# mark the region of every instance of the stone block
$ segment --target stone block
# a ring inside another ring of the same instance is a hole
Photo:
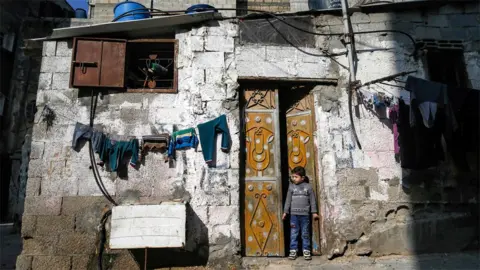
[[[230,37],[224,36],[207,36],[206,38],[205,45],[205,49],[206,51],[215,52],[234,52],[234,39]]]
[[[27,179],[26,196],[30,197],[31,196],[40,196],[41,188],[41,183],[42,179],[40,178],[29,178]]]
[[[115,270],[134,269],[139,269],[139,267],[134,257],[129,254],[131,253],[126,252],[122,252],[114,260],[110,269]]]
[[[52,78],[53,74],[51,73],[40,73],[38,81],[38,90],[47,90],[51,89],[52,85]]]
[[[328,25],[343,25],[342,17],[341,16],[331,15],[320,15],[322,16],[317,16],[314,21],[315,25],[319,26]]]
[[[340,186],[338,188],[339,194],[343,200],[363,200],[367,199],[366,188],[365,186]]]
[[[33,258],[32,269],[39,270],[53,270],[51,269],[60,270],[71,270],[71,260],[70,256],[37,256]]]
[[[69,234],[63,234],[59,236],[58,243],[56,251],[56,254],[63,255],[90,254],[95,253],[96,246],[95,245],[96,236],[91,234],[75,233]]]
[[[73,47],[72,41],[58,41],[57,43],[56,52],[56,56],[60,56],[71,57],[72,53],[72,45]]]
[[[291,47],[273,46],[267,46],[266,49],[266,59],[271,62],[296,61],[297,59],[297,50]]]
[[[230,204],[230,196],[228,191],[212,193],[211,192],[207,193],[201,190],[196,189],[193,195],[190,203],[193,205],[200,206],[229,206]]]
[[[449,27],[451,28],[440,29],[440,34],[442,39],[451,40],[465,40],[467,37],[468,33],[468,29],[464,28],[453,28]]]
[[[62,215],[68,215],[72,216],[77,214],[81,214],[84,211],[90,209],[99,209],[97,208],[103,209],[107,208],[110,204],[103,196],[73,196],[69,197],[64,197],[62,207]]]
[[[92,267],[97,261],[95,256],[93,255],[81,255],[79,256],[73,256],[72,259],[72,266],[71,270],[79,270],[92,269]]]
[[[446,15],[433,15],[428,17],[428,21],[427,22],[428,26],[435,27],[448,27],[449,25],[449,21]]]
[[[223,78],[224,72],[224,70],[220,68],[215,68],[211,69],[206,69],[205,72],[205,83],[208,84],[217,85],[221,87],[224,86]]]
[[[55,252],[55,248],[57,244],[58,240],[58,236],[46,236],[44,237],[40,236],[36,236],[36,237],[24,239],[23,244],[23,249],[22,254],[25,255],[53,255]]]
[[[205,69],[212,68],[224,68],[224,53],[222,52],[199,52],[194,54],[194,68],[201,68]]]
[[[338,184],[342,186],[376,186],[378,182],[378,177],[377,173],[375,169],[344,169],[339,171],[338,171],[336,175],[338,180]]]
[[[478,26],[479,22],[478,15],[474,14],[454,14],[450,15],[446,15],[448,16],[449,26],[454,27],[474,27]]]
[[[131,124],[148,124],[149,117],[149,113],[148,110],[133,108],[121,108],[120,111],[120,118],[123,122]]]
[[[69,177],[61,171],[55,171],[55,175],[51,177],[46,177],[42,178],[41,183],[41,196],[74,196],[78,194],[79,187],[78,184],[78,179],[74,177]]]
[[[209,207],[209,224],[212,225],[219,225],[230,224],[231,220],[238,215],[239,210],[238,206],[213,206]]]
[[[18,255],[17,258],[16,262],[15,269],[20,270],[28,270],[32,269],[32,265],[33,257],[31,256],[22,255]]]
[[[374,23],[379,22],[383,22],[392,21],[396,20],[396,14],[394,13],[371,13],[370,15],[369,13],[370,21],[370,22]]]
[[[38,216],[36,224],[36,234],[39,235],[46,236],[52,234],[57,234],[72,233],[74,229],[74,216]]]
[[[202,87],[202,91],[200,92],[202,101],[215,101],[224,100],[226,97],[226,90],[225,85],[222,85],[206,84]],[[207,107],[207,112],[217,112],[215,111],[209,111]],[[221,105],[221,102],[217,103]],[[207,106],[209,105],[207,102]]]
[[[62,197],[43,197],[37,196],[39,197],[25,197],[25,208],[24,215],[39,215],[37,216],[46,215],[60,215],[62,204]]]
[[[41,72],[54,72],[67,73],[70,71],[71,59],[70,57],[60,57],[54,56],[56,57],[43,57],[42,60],[41,68]]]
[[[212,229],[209,232],[209,244],[212,245],[224,245],[230,242],[231,234],[231,229],[230,225],[216,225],[210,228]]]
[[[411,23],[414,22],[423,22],[424,20],[424,19],[420,11],[406,11],[408,12],[403,12],[399,13],[396,15],[399,20]]]
[[[22,223],[21,234],[23,238],[25,238],[32,237],[35,233],[36,227],[36,223],[37,217],[35,216],[23,216],[22,219]]]
[[[357,13],[353,13],[350,19],[351,19],[351,22],[355,24],[359,23],[366,24],[364,23],[369,23],[371,22],[370,17],[368,14],[356,12]]]
[[[203,36],[191,36],[190,38],[189,36],[190,44],[190,48],[192,52],[203,52],[205,49],[205,40]]]
[[[241,46],[243,47],[239,47],[236,51],[236,60],[240,62],[244,61],[245,62],[249,62],[262,61],[266,59],[266,47],[264,46]]]
[[[46,41],[42,43],[44,44],[43,45],[42,56],[49,56],[47,57],[55,56],[57,43],[56,41]]]
[[[444,5],[440,7],[439,6],[438,13],[441,14],[452,14],[459,15],[465,12],[464,11],[463,5]],[[477,4],[477,13],[478,11],[478,2]]]
[[[70,73],[54,73],[53,76],[52,86],[52,90],[62,90],[69,89]]]

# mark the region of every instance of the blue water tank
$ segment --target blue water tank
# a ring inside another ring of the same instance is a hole
[[[341,8],[341,1],[339,0],[308,0],[309,9],[312,10],[332,9]]]
[[[114,9],[114,13],[115,21],[126,21],[142,19],[150,18],[150,13],[148,9],[143,5],[139,3],[131,1],[124,1],[126,2],[121,2],[116,5]],[[123,17],[119,18],[119,17],[123,15],[125,15]]]
[[[75,8],[75,18],[87,18],[87,12],[86,10],[81,8],[77,8],[76,10]]]
[[[207,4],[195,4],[188,8],[185,13],[188,14],[193,14],[199,12],[217,12],[219,11],[212,6]]]

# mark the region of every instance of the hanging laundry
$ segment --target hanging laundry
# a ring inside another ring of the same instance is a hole
[[[184,149],[195,148],[198,146],[198,139],[194,128],[189,128],[184,130],[178,131],[173,133],[171,137],[170,142],[168,149],[168,156],[174,159],[175,157],[175,151]]]
[[[444,154],[441,142],[441,137],[445,119],[444,115],[442,114],[437,117],[432,128],[428,128],[423,125],[418,125],[413,127],[410,125],[411,111],[410,106],[406,105],[402,99],[400,99],[399,104],[398,122],[397,122],[399,134],[398,138],[400,150],[401,167],[406,169],[423,170],[437,165],[439,161],[444,160]],[[418,110],[413,111],[416,121],[421,121],[422,116]]]
[[[103,145],[102,152],[100,154],[100,158],[104,163],[108,163],[112,172],[117,171],[119,164],[128,153],[131,153],[130,165],[135,168],[138,160],[138,155],[139,145],[137,139],[133,139],[129,141],[119,141],[111,140],[110,138],[106,138]]]
[[[142,147],[142,151],[164,151],[168,150],[169,134],[162,134],[158,135],[154,135],[142,136],[142,140],[143,142]]]
[[[420,112],[425,126],[429,128],[433,127],[437,113],[438,107],[439,105],[445,108],[445,112],[454,129],[456,129],[457,124],[450,105],[448,101],[447,88],[445,84],[430,81],[410,76],[408,76],[406,83],[406,89],[411,91],[410,101],[411,103],[411,111],[418,109]],[[410,113],[410,124],[413,126],[417,123],[413,113]]]
[[[225,152],[229,150],[230,142],[230,135],[225,114],[217,118],[208,122],[200,124],[198,126],[200,141],[202,148],[202,152],[205,160],[211,167],[213,164],[213,159],[216,143],[216,134],[222,134],[221,145],[221,149]]]
[[[394,152],[397,157],[400,153],[400,148],[398,138],[399,140],[399,135],[397,123],[398,122],[399,110],[399,105],[397,104],[395,105],[393,105],[389,110],[389,118],[392,124],[393,129],[394,141]]]
[[[384,99],[385,97],[383,93],[377,93],[373,94],[373,104],[374,104],[376,108],[385,107],[385,103]]]
[[[102,150],[104,145],[104,140],[106,139],[106,135],[102,132],[98,131],[94,131],[92,136],[91,139],[92,143],[92,147],[95,153],[99,154]]]
[[[76,152],[81,151],[77,148],[79,147],[79,142],[82,140],[90,140],[92,136],[93,132],[93,128],[87,125],[77,122],[74,129],[72,143],[72,147]]]

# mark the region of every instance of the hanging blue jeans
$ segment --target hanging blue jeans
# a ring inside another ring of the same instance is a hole
[[[291,215],[290,218],[291,235],[290,236],[290,250],[298,250],[298,239],[301,233],[302,245],[303,250],[311,251],[310,226],[310,215]]]

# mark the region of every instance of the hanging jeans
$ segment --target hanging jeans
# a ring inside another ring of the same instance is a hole
[[[208,164],[212,163],[216,143],[216,133],[222,133],[221,147],[223,151],[228,151],[230,143],[230,136],[225,115],[222,115],[217,118],[208,122],[198,125],[199,136],[203,154],[205,160]]]
[[[77,122],[74,130],[72,142],[72,147],[75,151],[79,151],[78,147],[79,145],[79,141],[82,140],[87,140],[91,139],[93,133],[93,129],[90,126]]]
[[[113,172],[117,171],[120,162],[127,153],[127,152],[131,152],[132,156],[130,162],[131,166],[135,167],[138,159],[139,146],[137,138],[129,141],[112,141],[108,138],[104,140],[104,145],[102,153],[100,154],[101,160],[105,162],[108,160],[111,171]]]
[[[311,251],[310,236],[310,215],[291,215],[290,218],[291,235],[290,236],[290,250],[294,250],[298,251],[298,239],[301,233],[302,245],[303,250]]]

